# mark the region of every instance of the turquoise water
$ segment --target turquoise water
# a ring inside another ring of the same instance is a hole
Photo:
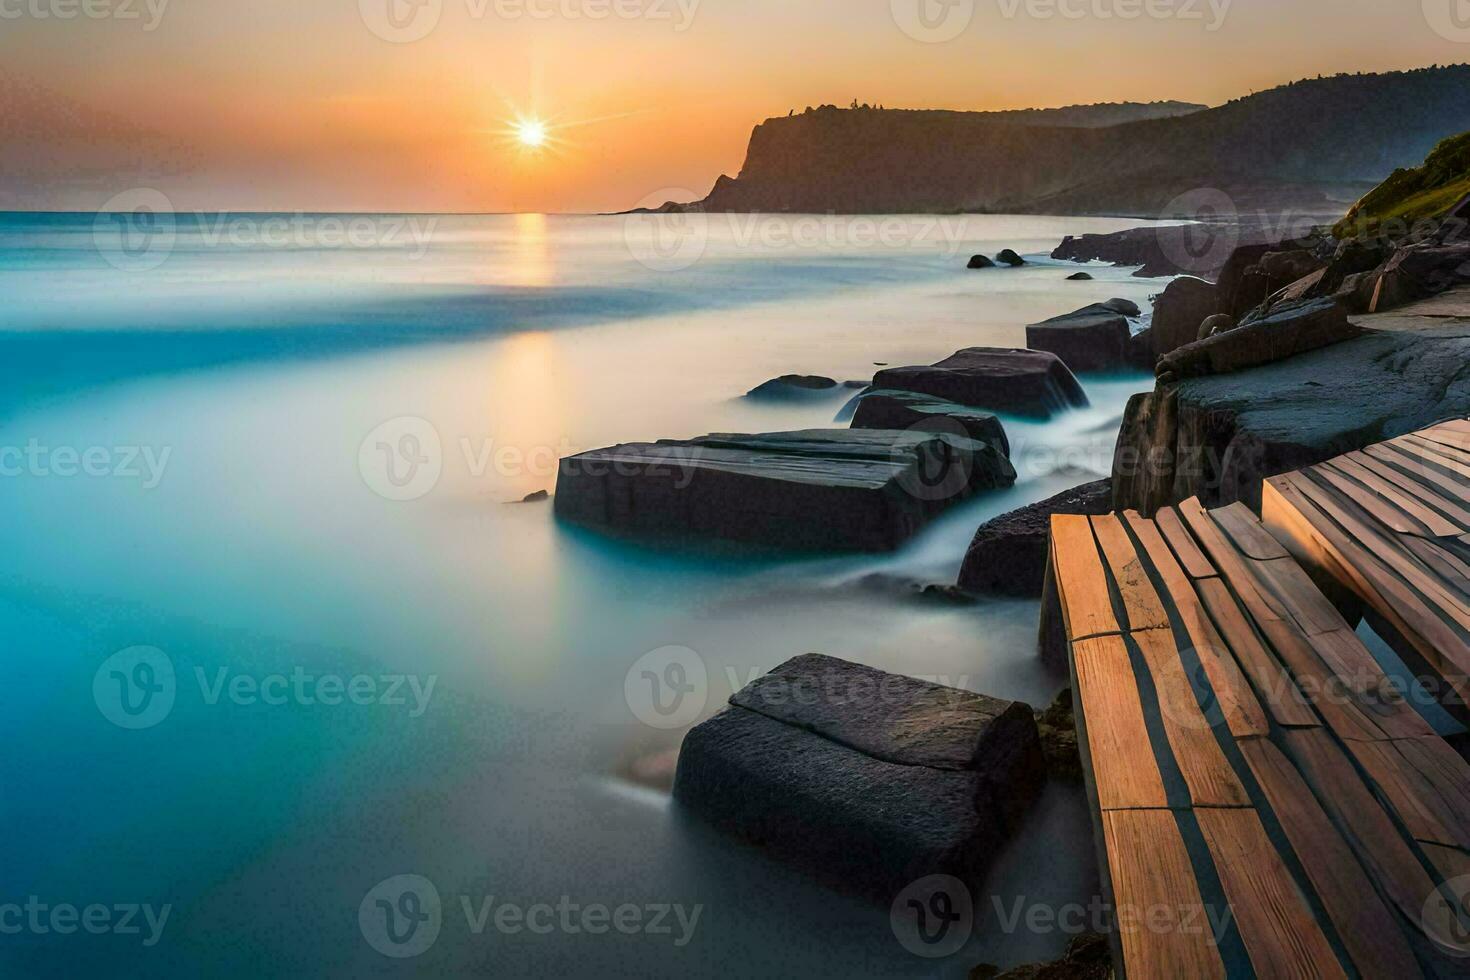
[[[951,581],[980,521],[1106,473],[1123,405],[1145,377],[1084,378],[1093,406],[1045,425],[1006,419],[1023,482],[957,508],[895,556],[788,559],[645,549],[557,526],[548,505],[510,503],[553,485],[557,457],[625,440],[830,425],[848,395],[772,407],[739,396],[785,372],[867,379],[879,363],[927,363],[967,345],[1023,346],[1024,324],[1116,295],[1145,302],[1158,285],[1106,268],[1082,284],[1043,257],[1063,235],[1120,229],[1138,222],[1063,218],[710,218],[701,226],[651,227],[632,217],[373,217],[344,245],[327,216],[301,216],[270,234],[266,216],[188,217],[142,228],[79,216],[0,216],[0,528],[0,628],[7,666],[0,761],[0,971],[9,976],[960,976],[981,960],[1009,965],[1059,952],[1068,936],[1005,933],[986,916],[963,952],[939,963],[912,956],[893,936],[886,911],[825,891],[684,819],[662,790],[684,729],[654,727],[624,683],[639,658],[671,645],[691,649],[706,670],[701,718],[757,673],[811,650],[1039,704],[1064,685],[1035,662],[1035,603],[996,601],[965,609],[913,599],[907,585]],[[1008,902],[1085,902],[1095,887],[1088,823],[1078,792],[1053,786],[1028,833],[1002,859],[988,886]],[[413,958],[382,956],[358,919],[380,883],[404,874],[432,881],[442,903],[438,936]],[[693,924],[623,930],[474,928],[491,895],[493,905],[638,906],[701,909]],[[968,254],[1008,247],[1038,259],[1021,271],[966,272]],[[392,480],[377,453],[408,434],[425,468]],[[52,911],[94,906],[91,931]]]

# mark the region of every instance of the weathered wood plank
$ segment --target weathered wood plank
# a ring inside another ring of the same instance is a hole
[[[1093,530],[1112,571],[1119,594],[1122,598],[1129,629],[1133,631],[1170,628],[1169,618],[1131,539],[1115,514],[1092,517]]]
[[[1323,465],[1300,471],[1304,475],[1309,476],[1323,486],[1335,489],[1360,508],[1373,520],[1401,534],[1425,535],[1429,533],[1423,525],[1388,501],[1361,485],[1330,465]]]
[[[1361,461],[1370,459],[1360,454],[1350,454],[1332,461],[1327,465],[1357,482],[1361,486],[1385,499],[1400,511],[1408,515],[1426,527],[1431,535],[1437,537],[1454,536],[1466,532],[1467,528],[1453,522],[1417,497],[1380,476]]]
[[[1470,774],[1463,761],[1440,738],[1432,737],[1373,743],[1349,743],[1349,750],[1378,787],[1415,839],[1448,847],[1470,848],[1470,787]],[[1454,762],[1448,761],[1436,746],[1453,756]]]
[[[1248,557],[1263,562],[1289,558],[1289,554],[1276,539],[1260,525],[1253,512],[1241,502],[1226,507],[1213,510],[1209,512],[1216,523],[1233,541],[1237,548]]]
[[[1179,510],[1195,537],[1258,624],[1284,619],[1288,614],[1280,603],[1259,587],[1245,557],[1239,552],[1219,528],[1197,499],[1192,499],[1180,505]]]
[[[1257,562],[1254,567],[1258,583],[1285,608],[1292,619],[1309,635],[1329,632],[1347,627],[1346,622],[1336,608],[1322,593],[1294,559],[1286,558],[1277,561]]]
[[[1322,730],[1299,729],[1286,732],[1284,737],[1289,754],[1318,799],[1393,904],[1412,923],[1420,922],[1426,900],[1436,888],[1415,852],[1377,798],[1363,782],[1354,766],[1329,733]],[[1454,923],[1441,919],[1432,923],[1446,935],[1455,928]]]
[[[1220,711],[1233,736],[1264,735],[1269,731],[1269,722],[1240,667],[1209,617],[1194,586],[1165,542],[1155,522],[1142,517],[1136,512],[1127,512],[1127,520],[1165,585],[1167,599],[1176,609],[1208,680]],[[1200,587],[1225,588],[1216,577],[1200,581]]]
[[[1277,658],[1269,652],[1246,619],[1244,614],[1224,583],[1218,580],[1199,582],[1199,589],[1203,602],[1221,631],[1232,652],[1254,684],[1257,694],[1263,699],[1273,718],[1283,727],[1318,727],[1322,721]]]
[[[1330,944],[1253,809],[1202,809],[1194,811],[1210,850],[1242,938],[1257,976],[1265,978],[1346,977]]]
[[[1077,641],[1071,645],[1092,770],[1100,807],[1103,811],[1132,808],[1167,808],[1167,796],[1145,721],[1137,682],[1128,651],[1120,634]]]
[[[1201,709],[1194,688],[1184,670],[1171,630],[1152,630],[1131,634],[1143,654],[1153,679],[1164,729],[1177,764],[1189,789],[1193,806],[1246,807],[1251,805],[1250,798],[1221,749],[1210,722]]]
[[[1462,477],[1470,478],[1470,464],[1454,457],[1448,456],[1446,447],[1410,437],[1391,441],[1387,444],[1426,463],[1442,468]]]
[[[1426,438],[1470,453],[1470,434],[1459,432],[1447,426],[1441,425],[1424,430],[1423,436]]]
[[[1058,588],[1066,608],[1069,633],[1072,640],[1121,632],[1113,608],[1109,584],[1088,518],[1084,516],[1057,515],[1052,518],[1053,553]]]
[[[1361,453],[1351,453],[1347,457],[1387,482],[1448,518],[1451,530],[1445,536],[1457,536],[1470,530],[1470,511],[1458,501],[1458,495],[1447,496],[1439,492],[1437,481],[1417,479],[1380,458],[1365,451]]]
[[[1192,578],[1206,578],[1217,575],[1217,571],[1184,526],[1176,509],[1166,507],[1160,510],[1155,517],[1158,528],[1175,552],[1181,565]]]
[[[1463,478],[1447,473],[1421,456],[1411,454],[1402,446],[1391,443],[1368,447],[1364,453],[1406,474],[1408,479],[1426,487],[1432,485],[1447,499],[1464,500],[1470,491],[1470,478]]]
[[[1148,911],[1161,908],[1176,911],[1198,923],[1210,922],[1192,864],[1173,813],[1166,810],[1131,810],[1102,813],[1104,836],[1118,919],[1126,975],[1138,978],[1225,978],[1225,968],[1209,929],[1151,929],[1146,926]]]
[[[1294,766],[1278,748],[1266,739],[1241,739],[1240,748],[1281,825],[1356,968],[1366,977],[1414,977],[1422,976],[1409,944],[1391,912],[1381,901],[1370,878]]]

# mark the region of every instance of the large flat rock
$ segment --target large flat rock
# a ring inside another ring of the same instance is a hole
[[[914,881],[937,873],[973,881],[983,874],[999,846],[1019,823],[1046,777],[1033,715],[1026,706],[934,685],[811,654],[792,661],[733,697],[728,709],[688,733],[681,754],[673,793],[680,804],[706,821],[835,886],[887,903]]]
[[[1089,405],[1085,393],[1070,369],[1054,354],[1032,350],[989,348],[969,348],[931,366],[915,366],[885,369],[875,377],[873,387],[922,393],[970,407],[1036,418],[1048,418],[1058,413]]]
[[[555,500],[558,517],[569,522],[614,533],[695,542],[719,540],[786,550],[825,551],[882,551],[896,549],[944,509],[980,491],[1014,484],[1016,475],[1008,460],[991,444],[951,434],[910,431],[832,429],[750,435],[718,434],[692,440],[630,444],[589,452],[562,461]]]
[[[1128,319],[1116,306],[1094,304],[1077,311],[1027,326],[1027,346],[1031,349],[1056,354],[1074,373],[1122,371],[1131,366],[1131,350],[1132,330]]]
[[[863,394],[850,424],[856,429],[917,430],[961,434],[977,440],[994,444],[1000,452],[1008,456],[1010,452],[1009,442],[1002,423],[993,413],[917,392],[886,390],[872,390]]]
[[[1441,299],[1428,314],[1416,315],[1412,308],[1384,316],[1354,318],[1353,323],[1369,329],[1363,336],[1239,373],[1202,377],[1160,387],[1130,402],[1114,463],[1115,506],[1151,513],[1159,507],[1198,495],[1211,507],[1242,500],[1259,508],[1262,480],[1423,428],[1446,418],[1470,414],[1470,315],[1458,316],[1453,304]]]

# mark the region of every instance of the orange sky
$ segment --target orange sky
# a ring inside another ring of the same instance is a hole
[[[863,101],[898,107],[989,109],[1172,98],[1213,104],[1291,79],[1341,71],[1388,70],[1470,60],[1470,40],[1436,32],[1417,0],[96,0],[116,17],[54,16],[79,0],[0,0],[0,125],[5,141],[0,207],[88,209],[133,186],[158,186],[181,208],[353,210],[600,211],[678,196],[702,196],[720,172],[737,172],[754,123],[811,104]],[[534,154],[515,148],[501,133],[517,112],[551,121],[558,145]],[[929,3],[935,32],[959,26],[952,40],[927,42],[904,32],[905,10]],[[1131,5],[1171,14],[1123,19]]]

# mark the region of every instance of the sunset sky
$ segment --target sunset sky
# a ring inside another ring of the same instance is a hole
[[[601,211],[706,193],[717,175],[738,171],[753,124],[813,104],[860,101],[910,108],[1003,109],[1109,101],[1175,99],[1214,104],[1292,79],[1342,71],[1383,71],[1470,60],[1470,24],[1449,18],[1455,0],[1233,0],[1062,0],[646,0],[0,0],[1,209],[92,209],[134,186],[158,187],[181,208],[310,210]],[[536,151],[520,146],[506,133],[516,116],[546,120],[553,144]],[[1132,19],[1097,15],[1130,10],[1130,3],[1176,14]],[[929,30],[907,13],[918,2],[932,4]]]

